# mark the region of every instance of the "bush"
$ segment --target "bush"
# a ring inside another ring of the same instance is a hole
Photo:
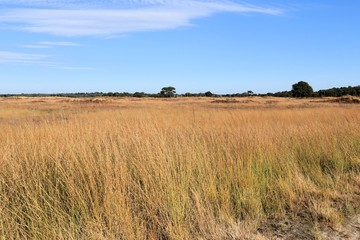
[[[293,97],[311,97],[313,93],[314,92],[312,87],[306,82],[302,81],[301,81],[292,86],[292,93]]]

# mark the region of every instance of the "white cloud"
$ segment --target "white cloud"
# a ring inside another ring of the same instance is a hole
[[[43,54],[33,54],[16,52],[4,51],[0,51],[0,64],[21,64],[35,66],[47,67],[66,70],[97,70],[94,68],[87,67],[69,66],[63,63],[55,61],[51,61],[52,56]]]
[[[46,60],[49,56],[48,55],[38,54],[31,54],[14,52],[4,51],[0,51],[0,63],[45,63],[45,58]]]
[[[276,15],[281,14],[281,10],[250,5],[236,3],[232,1],[212,0],[184,0],[180,1],[168,0],[119,0],[121,1],[107,0],[98,1],[72,0],[59,1],[53,0],[34,0],[26,1],[16,0],[12,1],[6,0],[0,0],[0,3],[7,4],[11,7],[0,11],[0,24],[7,24],[11,27],[20,30],[66,36],[93,36],[91,35],[103,36],[120,35],[126,33],[173,29],[175,28],[192,25],[192,20],[213,15],[220,12],[249,13],[269,14]]]
[[[49,46],[55,47],[58,46],[70,47],[71,46],[78,46],[78,44],[73,42],[51,42],[47,41],[45,42],[39,42],[37,43],[38,45]]]
[[[20,45],[20,47],[27,48],[41,49],[45,49],[52,48],[51,46],[43,45],[31,44],[27,44],[29,45]]]
[[[97,68],[85,67],[77,67],[63,66],[59,66],[61,67],[57,67],[55,68],[66,70],[72,70],[76,71],[77,70],[98,70]]]
[[[50,48],[59,47],[68,47],[79,46],[79,44],[72,42],[38,42],[34,44],[25,45],[21,45],[21,47],[28,48],[46,49]]]

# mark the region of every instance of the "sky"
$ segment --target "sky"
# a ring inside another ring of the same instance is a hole
[[[185,0],[178,1],[172,0],[0,0],[0,93],[59,93],[82,92],[138,92],[157,93],[164,86],[174,86],[178,93],[192,92],[235,93],[242,93],[250,90],[256,93],[264,93],[291,90],[291,85],[299,81],[306,81],[316,90],[335,87],[360,85],[360,0],[339,1],[335,0]]]

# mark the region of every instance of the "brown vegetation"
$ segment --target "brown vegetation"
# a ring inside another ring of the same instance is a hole
[[[341,103],[345,103],[360,104],[360,99],[358,97],[350,96],[343,96],[345,97],[336,98],[332,101],[334,102]]]
[[[138,101],[116,98],[86,99],[48,98],[39,99],[9,98],[0,100],[0,238],[5,239],[263,239],[283,234],[287,228],[293,238],[321,238],[321,228],[339,226],[347,217],[358,213],[360,200],[360,113],[358,105],[312,102],[308,100],[261,98],[240,99],[231,104],[224,102],[212,104],[215,99],[143,99]]]
[[[238,103],[239,101],[235,99],[231,99],[228,98],[224,99],[217,99],[212,101],[212,103]]]

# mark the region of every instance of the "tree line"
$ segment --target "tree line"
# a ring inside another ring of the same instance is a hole
[[[0,94],[0,97],[66,97],[75,98],[108,97],[129,97],[142,98],[147,97],[160,98],[183,97],[238,97],[261,96],[286,97],[296,97],[300,98],[307,97],[339,97],[347,95],[356,96],[360,96],[360,85],[352,87],[353,86],[334,88],[316,91],[315,92],[308,82],[301,81],[292,85],[292,90],[276,92],[275,93],[257,94],[250,90],[241,93],[225,94],[216,94],[209,91],[205,92],[197,93],[192,93],[188,92],[183,94],[176,94],[176,88],[172,86],[164,87],[161,89],[159,93],[154,93],[136,92],[132,93],[126,92],[89,92],[67,93],[41,94]]]
[[[306,82],[302,81],[300,81],[292,86],[292,90],[266,94],[267,96],[284,97],[316,97],[314,98],[321,97],[339,97],[348,95],[353,96],[360,96],[360,86],[336,87],[328,89],[316,91],[313,91],[312,87]]]

